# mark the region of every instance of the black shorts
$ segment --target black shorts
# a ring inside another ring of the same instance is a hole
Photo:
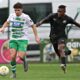
[[[65,51],[65,55],[70,55],[71,53],[71,52],[66,46],[66,44],[67,38],[63,37],[59,38],[51,38],[50,36],[50,40],[53,46],[55,51],[60,58],[60,55],[58,49],[58,45],[61,44],[65,44],[65,47],[68,49],[66,50]]]
[[[63,37],[59,38],[51,38],[50,36],[50,40],[52,44],[58,43],[56,44],[63,44],[61,43],[66,44],[66,41],[67,39]]]

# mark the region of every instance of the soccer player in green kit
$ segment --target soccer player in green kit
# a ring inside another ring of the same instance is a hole
[[[35,39],[37,43],[38,42],[39,44],[40,40],[38,36],[36,27],[33,22],[29,16],[30,15],[28,15],[24,13],[23,12],[23,7],[21,3],[16,3],[16,5],[15,3],[13,7],[15,12],[15,13],[10,14],[10,15],[6,21],[3,25],[1,29],[0,27],[0,32],[3,32],[6,27],[10,26],[10,31],[11,29],[10,34],[10,40],[9,44],[11,57],[11,63],[10,61],[11,69],[12,73],[11,78],[16,78],[16,59],[17,53],[18,55],[23,62],[24,68],[25,73],[28,69],[28,66],[25,55],[26,55],[26,50],[28,43],[29,38],[28,29],[30,27],[32,27],[34,35],[35,35]]]

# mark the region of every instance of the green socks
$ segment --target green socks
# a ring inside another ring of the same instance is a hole
[[[11,67],[11,71],[14,73],[16,73],[16,61],[11,61],[10,63]]]

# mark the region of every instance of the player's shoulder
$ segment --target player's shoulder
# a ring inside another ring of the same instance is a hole
[[[11,17],[15,16],[15,13],[12,13],[8,16],[12,16]]]
[[[49,15],[53,16],[58,14],[56,13],[50,13]]]
[[[58,14],[54,13],[51,13],[47,16],[54,17]]]
[[[24,13],[22,13],[23,16],[27,18],[29,17],[29,15]]]
[[[53,15],[58,15],[58,13],[53,13]]]
[[[67,19],[71,19],[73,18],[67,15],[65,15],[65,18]]]
[[[68,21],[66,22],[72,23],[76,22],[75,21],[73,18],[67,15],[66,14],[66,18],[64,18]]]

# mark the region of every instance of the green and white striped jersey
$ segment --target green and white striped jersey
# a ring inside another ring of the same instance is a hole
[[[12,14],[11,14],[7,20],[10,24],[9,23],[10,29],[10,39],[13,40],[29,40],[28,28],[32,25],[34,24],[30,17],[27,15],[23,13],[19,16],[15,16],[17,15],[14,13]]]

